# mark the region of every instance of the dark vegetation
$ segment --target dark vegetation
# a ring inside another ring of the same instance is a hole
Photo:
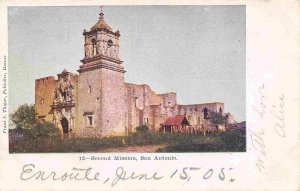
[[[222,124],[224,124],[225,120],[226,119],[222,116],[223,115],[217,112],[212,112],[211,115],[211,119],[210,120],[213,124],[217,125]]]
[[[157,152],[245,152],[245,131],[228,131],[217,134],[205,135],[200,135],[176,133],[177,134],[165,133],[143,132],[138,132],[128,136],[101,138],[70,138],[67,136],[62,137],[62,136],[37,135],[40,131],[36,129],[34,133],[29,130],[25,130],[22,138],[18,139],[10,139],[10,153],[20,153],[51,152],[100,152],[105,149],[118,148],[122,147],[135,146],[160,145],[164,145],[163,149],[158,149]]]
[[[136,131],[139,132],[148,132],[149,129],[147,125],[144,125],[136,127]]]

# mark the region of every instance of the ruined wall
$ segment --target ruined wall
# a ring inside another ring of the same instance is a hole
[[[151,89],[149,86],[149,85],[144,84],[143,86],[145,103],[144,107],[152,105],[158,105],[162,103],[163,102],[163,98],[157,94],[152,90]]]
[[[166,109],[163,104],[162,104],[158,105],[158,106],[154,108],[154,125],[155,131],[159,131],[159,129],[163,123],[164,123],[167,118],[167,113]]]
[[[162,99],[162,103],[165,107],[170,106],[170,107],[174,107],[177,103],[176,93],[172,92],[168,93],[160,94],[157,95]]]
[[[53,103],[54,99],[55,87],[56,82],[54,76],[50,76],[48,77],[41,78],[35,80],[35,105],[36,119],[39,121],[44,119],[45,120],[51,122],[53,122],[53,115],[51,106]]]
[[[177,114],[178,115],[185,115],[190,123],[190,125],[197,127],[201,126],[203,123],[205,119],[204,114],[204,110],[205,108],[209,110],[207,111],[218,112],[222,111],[222,114],[224,114],[224,103],[216,102],[214,103],[195,104],[191,105],[178,105]]]
[[[164,96],[168,94],[157,94],[153,91],[151,89],[147,84],[138,85],[136,84],[126,83],[127,93],[128,91],[128,97],[132,97],[136,98],[135,105],[138,109],[142,110],[146,107],[152,105],[157,105],[162,104],[166,101],[163,100],[165,99]],[[176,94],[174,92],[175,96],[176,98]]]
[[[133,85],[131,84],[126,83],[125,85],[126,89],[126,95],[125,95],[127,99],[127,123],[126,127],[127,129],[127,133],[131,133],[133,128],[134,128],[137,113],[136,115],[136,111],[135,106],[136,98],[135,89]]]
[[[141,85],[126,83],[127,94],[128,112],[128,125],[129,129],[133,129],[136,127],[144,124],[147,125],[150,129],[157,130],[164,121],[168,116],[173,116],[175,113],[174,109],[177,103],[176,98],[176,93],[171,92],[171,93],[160,94],[156,94],[148,85],[144,84]]]
[[[144,110],[143,111],[143,124],[147,125],[151,131],[155,131],[155,108],[159,106],[153,105],[149,106],[146,106]]]
[[[151,130],[158,131],[162,123],[164,123],[167,118],[177,115],[185,115],[187,118],[191,126],[197,127],[201,127],[205,120],[204,111],[205,107],[209,112],[219,112],[225,115],[224,110],[224,104],[219,102],[199,104],[187,105],[177,105],[176,93],[171,92],[163,94],[157,94],[151,90],[149,86],[144,84],[143,85],[127,84],[128,100],[128,113],[129,117],[128,124],[131,128],[144,124],[148,125]],[[231,121],[232,117],[230,115],[228,116]]]
[[[236,123],[236,122],[233,115],[229,113],[226,113],[224,114],[226,118],[226,122],[229,124]]]

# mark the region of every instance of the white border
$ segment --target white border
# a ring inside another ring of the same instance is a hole
[[[195,5],[203,4],[232,5],[246,5],[247,11],[247,137],[247,153],[218,153],[162,154],[169,156],[176,156],[178,160],[172,161],[79,161],[80,154],[8,154],[8,141],[7,134],[1,134],[0,143],[1,147],[0,162],[0,190],[7,190],[93,190],[106,189],[129,190],[218,190],[299,190],[300,171],[299,126],[299,68],[300,60],[299,56],[300,50],[300,2],[296,0],[282,1],[278,0],[268,1],[259,0],[247,1],[230,0],[212,1],[99,1],[71,1],[66,0],[40,1],[2,0],[0,9],[1,19],[1,56],[0,60],[3,66],[3,58],[7,53],[7,6],[55,6],[120,5],[168,5],[175,4],[180,5],[184,4]],[[175,179],[164,179],[160,181],[140,181],[132,180],[122,182],[113,187],[101,182],[86,181],[76,182],[68,181],[62,182],[56,181],[20,181],[23,165],[33,163],[41,170],[61,172],[70,171],[73,167],[84,168],[91,167],[95,170],[100,171],[100,177],[113,177],[118,166],[122,166],[130,171],[153,173],[155,171],[168,175],[177,168],[190,167],[201,167],[201,170],[193,175],[190,181]],[[275,133],[274,126],[279,121],[271,112],[273,105],[279,106],[279,97],[284,93],[284,120],[286,137],[282,138]],[[260,173],[255,164],[259,156],[263,160],[260,146],[251,143],[251,135],[253,139],[262,127],[264,131],[263,141],[267,158],[264,162],[265,169]],[[202,175],[210,168],[216,169],[225,168],[234,168],[225,175],[235,178],[235,182],[225,181],[218,181],[218,175],[204,182]],[[261,106],[261,98],[263,94],[266,115],[261,119],[255,110]],[[139,156],[144,155],[153,156],[158,154],[135,154],[129,156]],[[99,156],[108,156],[113,154],[89,154]],[[258,88],[264,86],[263,92],[259,93]],[[1,106],[3,106],[3,100],[1,95]],[[1,69],[1,79],[4,73]]]

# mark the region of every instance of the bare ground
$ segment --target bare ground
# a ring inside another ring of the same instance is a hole
[[[165,145],[148,145],[146,146],[131,146],[119,148],[106,149],[102,150],[98,150],[95,152],[155,152],[157,149],[165,147]]]

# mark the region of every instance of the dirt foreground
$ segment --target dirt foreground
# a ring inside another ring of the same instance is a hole
[[[155,152],[157,149],[165,147],[165,145],[148,145],[146,146],[133,146],[118,148],[108,149],[102,150],[98,150],[95,152]]]

